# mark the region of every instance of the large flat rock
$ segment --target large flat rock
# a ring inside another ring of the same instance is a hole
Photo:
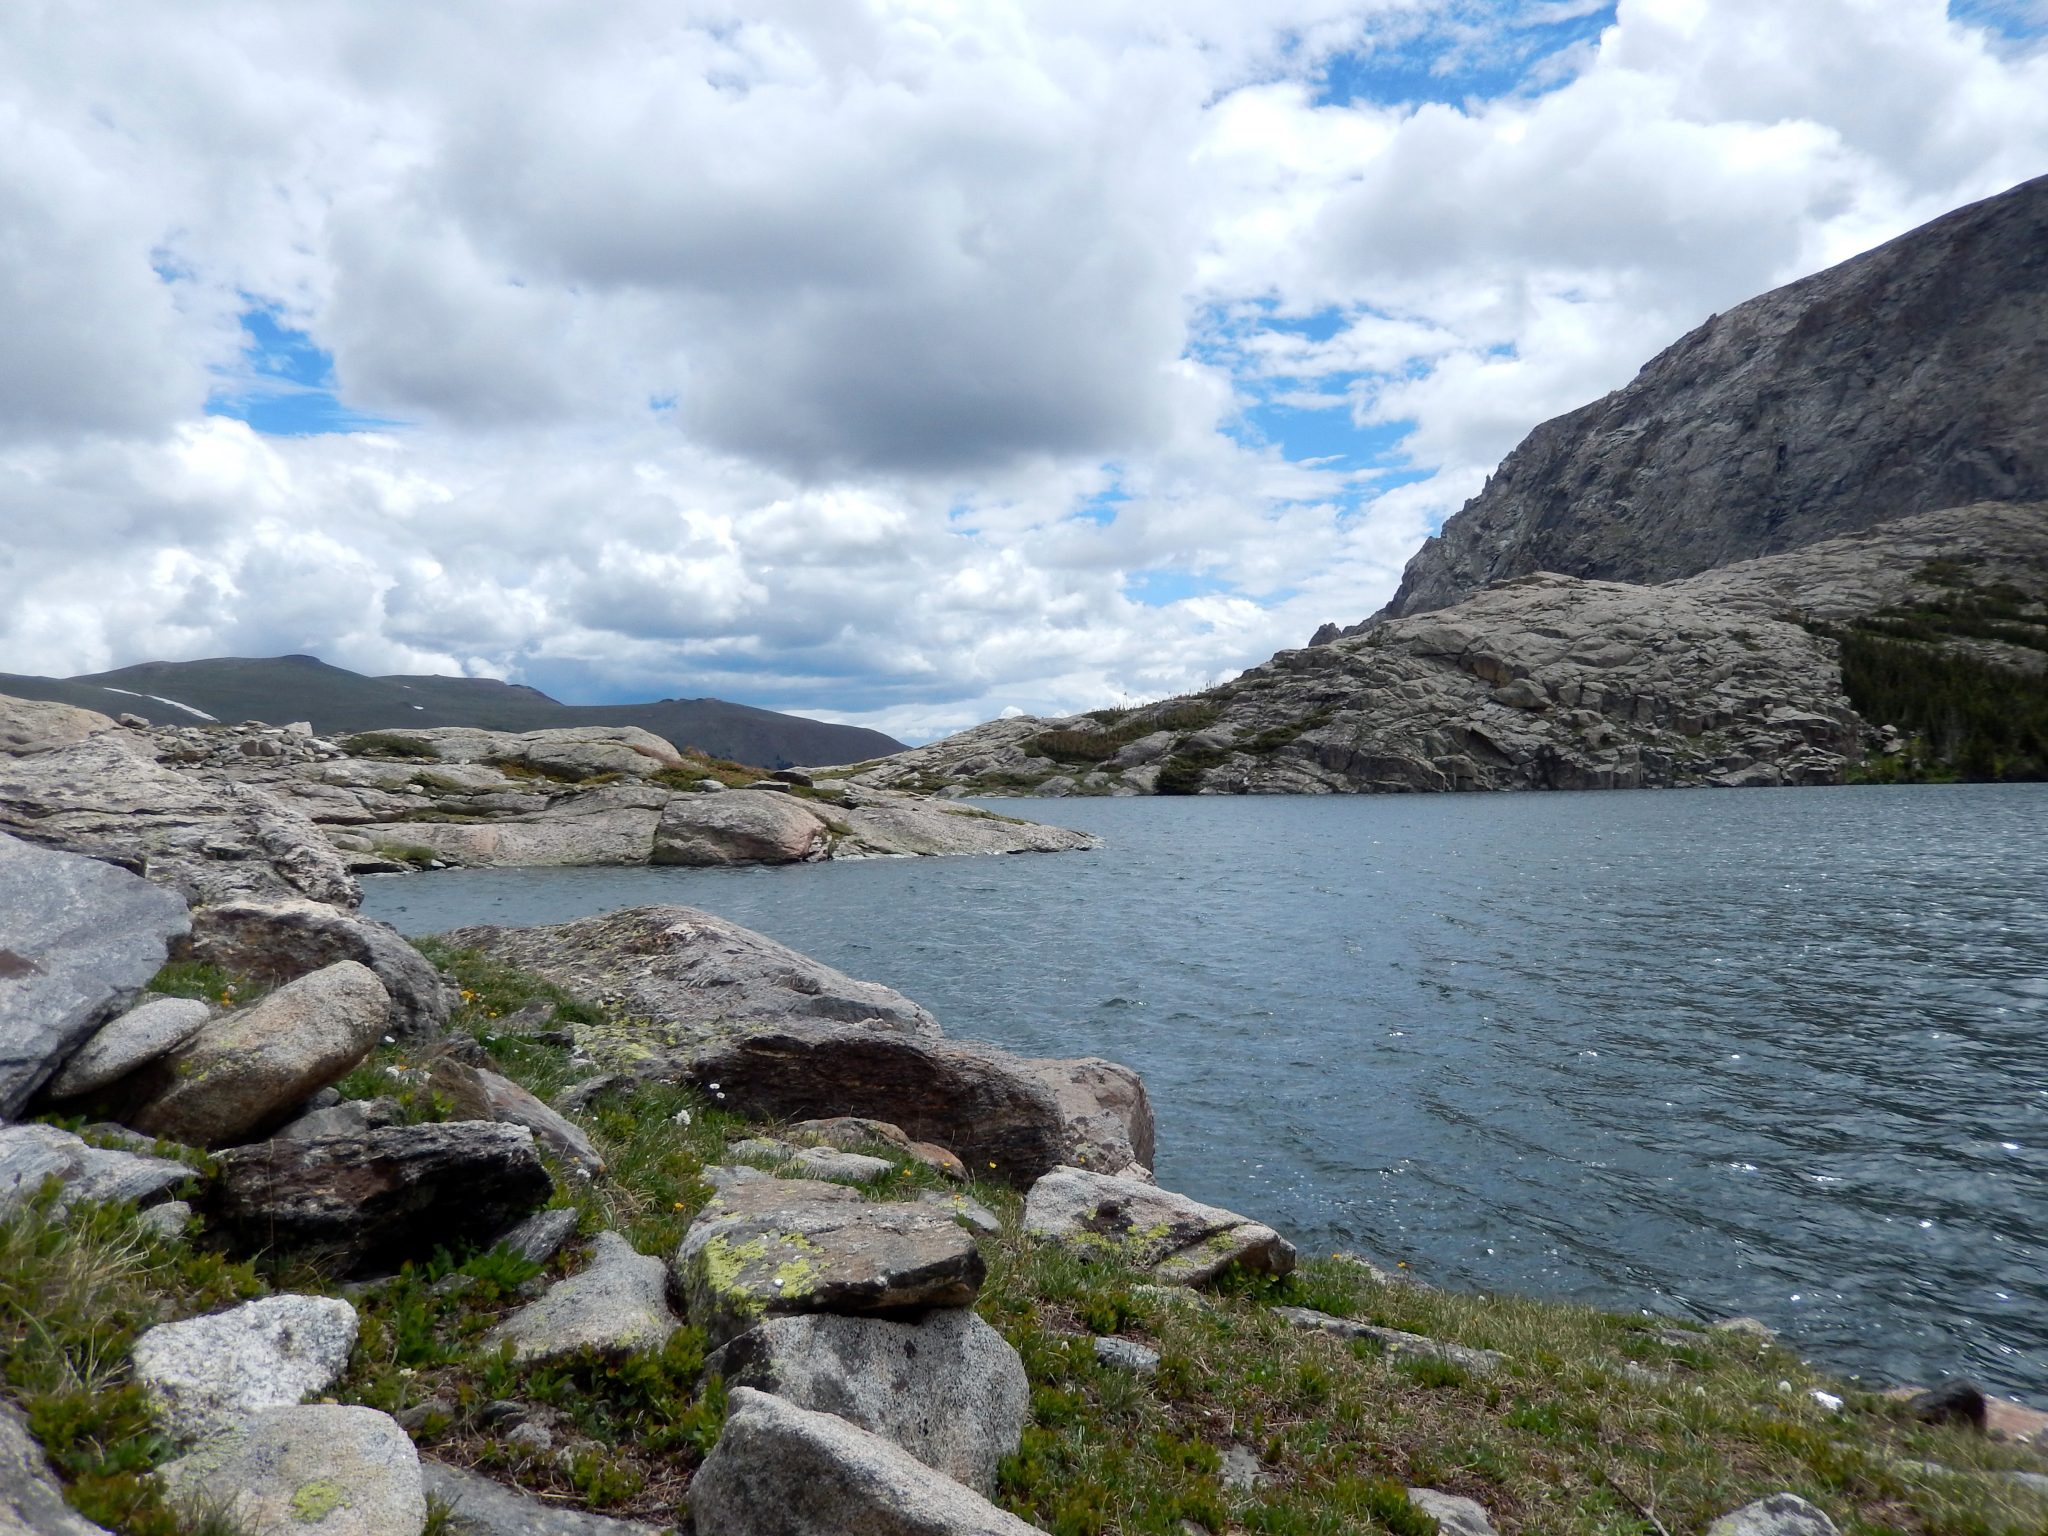
[[[1084,1254],[1101,1253],[1150,1271],[1156,1280],[1170,1284],[1198,1284],[1234,1265],[1260,1273],[1285,1274],[1294,1269],[1295,1248],[1270,1228],[1239,1215],[1133,1179],[1099,1175],[1064,1166],[1036,1181],[1026,1199],[1025,1230],[1031,1235],[1061,1243]]]
[[[44,1123],[0,1125],[0,1217],[35,1195],[48,1179],[55,1177],[60,1185],[58,1208],[82,1201],[110,1203],[146,1201],[196,1175],[183,1162],[121,1150],[95,1147],[73,1134]]]
[[[862,1116],[893,1123],[913,1138],[954,1150],[974,1175],[1023,1184],[1061,1163],[1068,1134],[1058,1095],[1032,1063],[992,1047],[880,1031],[822,1020],[764,1027],[709,1042],[675,1070],[681,1079],[723,1094],[727,1105],[756,1117],[798,1120],[830,1115]]]
[[[676,905],[628,909],[559,925],[523,928],[471,927],[444,935],[449,943],[481,951],[496,960],[540,975],[575,994],[603,1004],[617,1016],[647,1021],[630,1034],[588,1036],[587,1047],[621,1065],[642,1065],[721,1033],[800,1018],[859,1024],[877,1030],[935,1038],[939,1027],[927,1011],[886,986],[858,980],[743,927],[696,909]]]
[[[800,1313],[871,1314],[972,1303],[986,1270],[974,1237],[945,1214],[920,1205],[864,1202],[844,1187],[794,1180],[764,1180],[734,1184],[700,1214],[683,1238],[670,1267],[676,1290],[687,1299],[689,1317],[716,1347],[765,1318]]]
[[[0,1119],[19,1115],[33,1094],[106,1019],[126,1006],[164,963],[170,943],[188,929],[187,905],[179,897],[112,865],[35,846],[0,832]],[[0,778],[17,762],[42,760],[34,759],[0,758]]]
[[[1033,1536],[1033,1527],[923,1463],[898,1446],[831,1414],[808,1410],[744,1386],[732,1392],[730,1413],[720,1440],[692,1482],[690,1507],[698,1536]]]

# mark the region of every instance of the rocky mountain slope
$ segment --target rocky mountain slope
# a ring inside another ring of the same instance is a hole
[[[1411,559],[1396,595],[1372,622],[1441,610],[1502,579],[1543,571],[1605,581],[1655,583],[1794,549],[1914,514],[1978,502],[2048,499],[2048,176],[1946,215],[1875,250],[1714,317],[1652,360],[1626,388],[1538,427],[1502,464],[1487,486]]]
[[[1859,710],[1845,687],[1844,656],[1872,646],[1990,678],[1993,714],[2011,714],[2038,690],[2048,663],[2048,506],[1991,504],[1943,510],[1655,587],[1540,573],[1508,580],[1443,611],[1386,621],[1333,643],[1281,653],[1224,686],[1164,704],[1055,720],[1005,719],[852,771],[848,784],[945,792],[1134,793],[1333,793],[1412,790],[1717,786],[1835,783],[1866,763],[1907,752],[1922,723]]]
[[[566,705],[532,688],[485,679],[432,676],[364,677],[304,655],[271,658],[225,658],[179,663],[150,662],[103,673],[60,679],[0,674],[0,695],[66,703],[108,714],[136,713],[156,725],[306,721],[321,735],[395,728],[469,727],[514,732],[593,726],[633,726],[653,733],[675,746],[774,768],[800,763],[839,763],[899,750],[902,744],[881,733],[707,698],[618,705]]]

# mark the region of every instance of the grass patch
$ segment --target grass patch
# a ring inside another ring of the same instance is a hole
[[[151,1472],[176,1453],[157,1429],[146,1397],[129,1373],[128,1356],[136,1337],[146,1328],[259,1295],[266,1288],[254,1269],[150,1234],[128,1207],[80,1206],[58,1217],[47,1190],[0,1223],[0,1387],[22,1409],[64,1485],[69,1503],[87,1518],[125,1536],[190,1536],[184,1524],[165,1506]]]
[[[648,777],[648,782],[675,789],[692,790],[705,780],[713,780],[729,788],[741,788],[758,783],[769,776],[767,770],[727,759],[715,758],[695,748],[683,748],[682,753],[687,766],[663,770]]]
[[[369,732],[354,735],[344,739],[340,744],[346,752],[355,756],[386,759],[438,761],[438,752],[432,743],[420,738],[392,732]]]
[[[261,995],[265,989],[248,978],[231,973],[215,964],[188,960],[171,962],[164,965],[146,985],[146,991],[157,995],[199,1000],[226,1007]]]
[[[370,851],[377,857],[391,862],[407,864],[417,869],[425,869],[440,861],[441,857],[437,850],[419,844],[401,844],[375,840]]]

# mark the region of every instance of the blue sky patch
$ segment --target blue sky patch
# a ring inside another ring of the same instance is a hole
[[[259,433],[276,436],[302,436],[375,430],[400,424],[360,413],[344,405],[336,391],[331,354],[315,344],[305,331],[282,324],[275,309],[257,304],[242,312],[240,319],[245,340],[240,369],[222,373],[221,384],[207,400],[206,413],[243,421]]]
[[[1124,594],[1133,601],[1149,607],[1161,607],[1193,597],[1230,593],[1235,590],[1232,583],[1217,576],[1178,570],[1149,570],[1126,575],[1123,584]]]
[[[1569,74],[1551,76],[1534,68],[1540,61],[1592,41],[1615,20],[1615,6],[1605,0],[1537,0],[1507,19],[1491,13],[1484,24],[1460,25],[1456,15],[1401,45],[1335,53],[1322,64],[1314,105],[1343,107],[1358,101],[1380,107],[1439,103],[1457,106],[1469,101],[1530,92],[1538,80],[1552,88],[1564,84]]]

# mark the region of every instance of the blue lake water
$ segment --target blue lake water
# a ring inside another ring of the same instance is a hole
[[[1311,1252],[1354,1246],[1452,1287],[1533,1293],[1700,1318],[1752,1313],[1817,1360],[1865,1377],[1919,1381],[1958,1371],[2048,1406],[2048,788],[1989,787],[1406,797],[1033,801],[996,807],[1101,834],[1099,852],[992,859],[885,860],[766,870],[459,871],[365,881],[368,911],[416,934],[473,922],[543,923],[645,902],[695,904],[918,999],[954,1034],[1043,1055],[1106,1054],[1142,1071],[1158,1111],[1161,1182],[1271,1222]]]

